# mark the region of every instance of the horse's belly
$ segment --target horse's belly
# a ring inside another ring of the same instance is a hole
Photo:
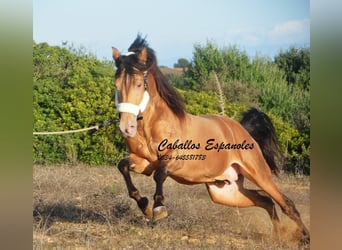
[[[239,172],[237,167],[233,165],[224,165],[216,164],[218,165],[209,164],[205,164],[205,161],[201,162],[185,162],[176,168],[170,168],[171,171],[169,173],[170,176],[177,181],[185,184],[189,183],[201,183],[214,182],[218,180],[233,182],[237,180]]]

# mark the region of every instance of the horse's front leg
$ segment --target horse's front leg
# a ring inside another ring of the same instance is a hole
[[[126,159],[123,159],[119,162],[118,167],[119,170],[123,176],[128,190],[129,196],[137,202],[138,206],[147,218],[152,219],[153,214],[152,213],[152,208],[149,204],[148,198],[144,197],[141,197],[141,196],[138,190],[134,185],[131,178],[130,171],[129,158],[124,158]]]
[[[164,166],[161,166],[155,170],[154,175],[154,179],[156,183],[156,190],[154,196],[153,215],[153,220],[156,221],[164,218],[168,216],[168,213],[166,208],[163,204],[164,199],[163,192],[163,184],[167,177],[167,173]]]

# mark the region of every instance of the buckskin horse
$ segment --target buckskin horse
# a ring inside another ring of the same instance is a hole
[[[273,200],[281,207],[282,211],[298,225],[297,236],[301,242],[308,243],[310,239],[309,232],[302,221],[300,215],[292,201],[282,193],[272,179],[272,172],[277,175],[279,170],[276,165],[276,158],[280,151],[272,122],[266,114],[254,108],[245,113],[241,123],[222,115],[206,115],[196,116],[186,113],[181,95],[167,81],[165,77],[158,68],[155,54],[148,44],[139,34],[126,53],[121,55],[118,49],[112,47],[112,55],[116,65],[115,80],[116,90],[115,97],[116,107],[120,118],[119,127],[128,147],[129,153],[128,157],[119,161],[118,168],[124,178],[130,197],[134,199],[145,216],[156,221],[169,215],[164,205],[163,186],[165,179],[169,177],[182,184],[197,184],[204,183],[213,202],[234,207],[244,207],[257,206],[265,209],[269,215],[274,227],[274,232],[278,232],[280,223]],[[131,179],[130,170],[148,176],[152,175],[156,185],[153,205],[149,203],[148,198],[141,196]],[[243,185],[245,177],[263,190],[254,190],[246,189]]]

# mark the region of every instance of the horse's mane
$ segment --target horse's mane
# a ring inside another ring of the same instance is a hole
[[[148,70],[154,77],[157,91],[161,97],[172,111],[176,115],[180,118],[183,118],[185,114],[185,109],[183,99],[173,86],[170,85],[166,78],[162,73],[158,67],[156,58],[154,50],[149,47],[147,42],[144,37],[143,39],[139,33],[135,41],[131,45],[128,50],[128,52],[134,52],[135,54],[128,56],[122,55],[116,62],[117,69],[116,74],[120,74],[124,68],[128,74],[134,74],[136,68],[140,71],[144,71]],[[137,55],[141,52],[143,48],[147,48],[147,59],[144,64],[139,61]]]

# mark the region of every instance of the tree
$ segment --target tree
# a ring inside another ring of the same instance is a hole
[[[286,51],[282,51],[276,56],[274,60],[277,66],[281,69],[285,71],[286,79],[287,83],[297,85],[306,90],[309,90],[310,86],[310,48],[298,48],[292,47]]]
[[[223,67],[223,63],[222,56],[216,45],[212,43],[208,42],[206,46],[202,46],[198,44],[194,46],[193,58],[191,63],[188,69],[185,73],[185,79],[188,83],[191,89],[196,90],[204,90],[204,84],[208,79],[212,71],[219,73]]]
[[[190,63],[187,59],[183,58],[179,58],[181,59],[178,59],[177,63],[174,64],[174,68],[181,68],[186,69],[190,64]]]

